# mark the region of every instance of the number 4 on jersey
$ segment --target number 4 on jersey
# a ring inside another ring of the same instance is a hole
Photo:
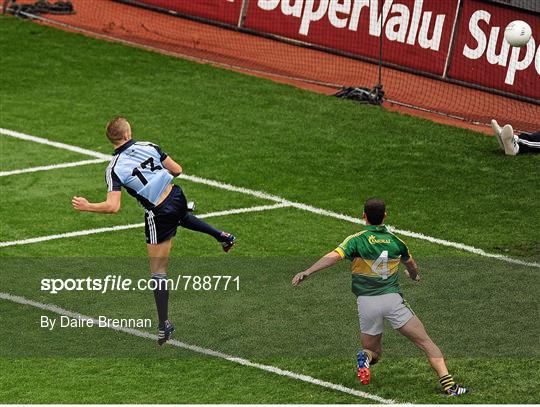
[[[381,254],[373,263],[371,266],[371,270],[375,273],[381,276],[382,279],[384,280],[388,279],[388,251],[386,250],[381,253]]]

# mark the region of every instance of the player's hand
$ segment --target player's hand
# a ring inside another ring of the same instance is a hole
[[[413,281],[418,282],[420,281],[420,276],[417,272],[414,277],[412,276],[411,275],[407,269],[405,269],[404,272],[407,276],[408,277],[412,279]]]
[[[72,199],[72,205],[75,210],[82,211],[87,211],[89,207],[89,203],[87,199],[83,197],[79,197],[75,196]]]
[[[304,271],[295,275],[292,280],[292,285],[294,286],[298,286],[303,280],[307,278],[310,274],[305,271]]]

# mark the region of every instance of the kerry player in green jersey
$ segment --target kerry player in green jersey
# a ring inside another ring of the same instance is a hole
[[[361,338],[363,349],[358,352],[358,376],[362,384],[368,384],[371,376],[370,366],[377,362],[382,353],[381,342],[384,324],[384,319],[388,320],[392,327],[408,338],[418,347],[425,352],[430,363],[439,376],[439,381],[445,393],[451,396],[458,396],[466,393],[467,389],[455,383],[448,371],[441,351],[428,335],[422,323],[403,299],[398,281],[398,264],[403,263],[406,269],[405,273],[415,281],[420,281],[417,265],[404,242],[389,231],[383,224],[387,214],[384,201],[373,198],[365,201],[363,218],[367,225],[364,230],[348,237],[333,251],[327,254],[306,270],[294,276],[292,283],[295,287],[313,273],[331,266],[345,258],[352,262],[352,291],[356,295],[360,322]]]

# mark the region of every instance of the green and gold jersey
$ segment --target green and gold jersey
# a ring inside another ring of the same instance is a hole
[[[346,238],[335,250],[342,257],[352,261],[352,292],[358,296],[372,296],[390,293],[402,293],[398,281],[398,267],[401,260],[406,261],[411,257],[407,247],[403,241],[388,231],[384,225],[373,226],[369,225],[362,231]]]

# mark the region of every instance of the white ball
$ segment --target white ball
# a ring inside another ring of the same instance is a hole
[[[504,37],[508,43],[512,46],[517,47],[521,47],[527,44],[530,39],[532,34],[532,30],[529,24],[524,21],[519,20],[515,20],[508,24],[506,28],[504,33]]]

